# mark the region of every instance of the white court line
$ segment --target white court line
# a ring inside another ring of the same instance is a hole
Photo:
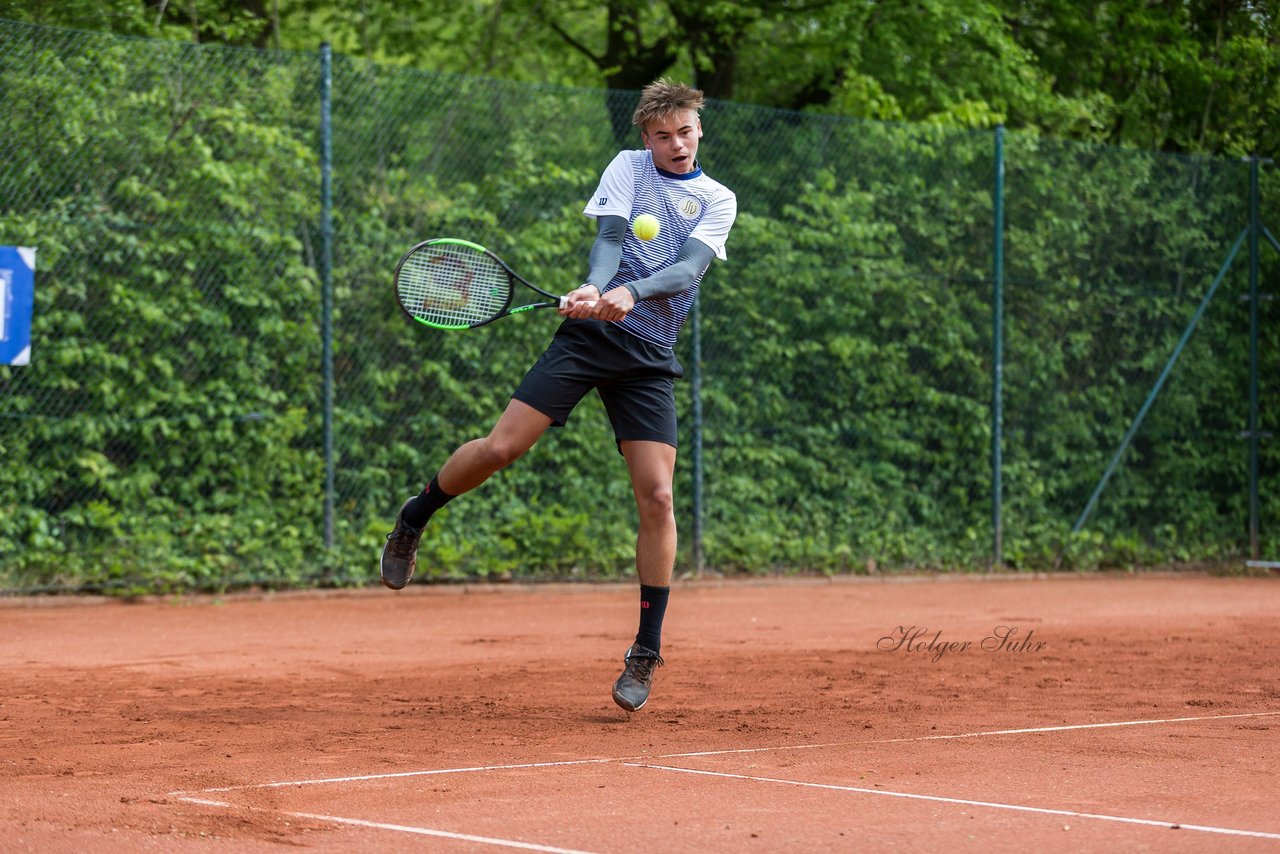
[[[1280,834],[1164,822],[1053,809],[1021,806],[826,784],[739,775],[650,764],[637,760],[673,759],[779,751],[970,738],[1190,722],[1277,716],[1280,711],[1261,712],[1012,729],[887,739],[835,742],[666,754],[651,757],[641,756],[479,766],[253,784],[205,789],[201,793],[210,794],[243,790],[377,780],[449,774],[619,763],[629,766],[756,781],[983,807],[1171,828],[1176,827],[1203,832],[1280,839]],[[341,824],[403,832],[499,846],[547,852],[560,852],[568,850],[530,843],[461,834],[440,830],[375,822],[337,816],[293,812],[280,814]],[[192,795],[182,791],[173,791],[168,796],[184,802],[222,808],[260,809]]]
[[[446,831],[435,829],[368,821],[342,817],[300,812],[283,813],[290,816],[373,829],[388,830],[482,844],[556,854],[591,854],[577,849],[566,849],[532,843]]]
[[[279,812],[263,807],[249,806],[244,808],[259,812],[270,812],[280,815],[352,826],[393,831],[517,849],[544,852],[551,854],[591,854],[589,852],[491,837],[480,836],[436,829],[369,821],[345,817],[301,812]],[[182,795],[178,795],[176,799],[185,802],[213,807],[234,808],[232,804],[215,800]]]
[[[1274,716],[1280,716],[1280,711],[1264,712],[1123,721],[1086,724],[970,732],[965,733],[812,744],[717,750],[655,756],[653,759],[699,757],[790,750],[798,750],[845,746],[923,742],[933,740],[947,740],[986,737],[1004,735],[1033,734],[1079,730],[1166,724],[1174,723]]]
[[[1197,721],[1274,716],[1280,715],[1280,710],[1269,712],[1243,713],[1206,716],[1182,717],[1178,718],[1113,722],[1002,730],[945,735],[926,736],[906,739],[887,739],[877,743],[890,743],[906,741],[922,741],[1000,735],[1067,731],[1085,729],[1094,729]]]
[[[1011,811],[1115,822],[1129,824],[1276,840],[1280,840],[1280,834],[1192,824],[1081,812],[1069,810],[1037,807],[928,795],[828,784],[691,769],[678,767],[627,762],[625,766],[739,780],[790,785],[800,787],[856,793]]]
[[[254,789],[291,787],[451,774],[618,763],[699,757],[882,744],[892,744],[1011,735],[1044,733],[1190,722],[1280,716],[1280,711],[1260,712],[1127,721],[1000,730],[897,738],[787,745],[664,754],[653,756],[634,756],[463,767],[263,783],[203,789],[200,793],[209,794]],[[168,795],[177,798],[189,797],[185,791],[174,791]]]
[[[647,757],[626,757],[621,759],[605,758],[528,763],[425,770],[339,777],[242,785],[204,789],[201,793],[218,793],[242,790],[286,787],[375,780],[488,771],[499,771],[593,764],[615,763],[627,759],[641,759]],[[171,792],[172,796],[183,796],[185,792]]]
[[[194,804],[224,808],[233,808],[233,805],[227,802],[189,796],[179,793],[170,793],[171,796],[178,800]]]

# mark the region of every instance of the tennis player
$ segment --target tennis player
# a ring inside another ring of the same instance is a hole
[[[381,582],[399,590],[411,581],[422,531],[433,513],[455,497],[474,488],[528,451],[550,426],[564,426],[576,404],[594,388],[602,399],[630,476],[639,517],[635,564],[640,585],[639,629],[611,693],[616,703],[630,712],[640,709],[649,698],[655,666],[663,665],[661,635],[676,553],[677,529],[673,507],[673,480],[677,448],[674,383],[684,372],[672,351],[710,261],[725,258],[725,244],[738,209],[735,194],[703,173],[696,156],[703,132],[699,114],[705,100],[698,89],[660,79],[644,89],[633,117],[645,149],[620,151],[604,172],[583,213],[596,220],[597,234],[590,251],[586,282],[569,293],[563,321],[548,348],[529,371],[489,434],[459,446],[420,494],[405,501],[380,557]],[[656,217],[661,225],[657,236],[643,241],[629,227],[642,213]]]

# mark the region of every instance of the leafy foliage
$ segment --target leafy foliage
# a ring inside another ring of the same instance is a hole
[[[0,23],[0,68],[6,83],[0,229],[5,243],[40,247],[33,365],[0,369],[0,453],[21,463],[0,469],[0,563],[7,586],[117,590],[367,583],[395,507],[437,469],[453,446],[485,432],[555,327],[552,315],[526,316],[471,334],[431,334],[406,322],[390,300],[390,271],[403,249],[422,238],[455,233],[490,246],[535,283],[568,291],[582,273],[591,236],[581,208],[615,147],[607,128],[629,112],[630,95],[444,74],[339,56],[333,65],[335,548],[322,549],[324,482],[317,56],[150,41]],[[705,113],[704,167],[739,193],[741,211],[725,264],[715,264],[702,291],[699,363],[688,330],[678,353],[688,372],[702,371],[707,561],[714,567],[747,572],[985,565],[991,546],[993,134],[928,124],[883,123],[716,102]],[[1237,258],[1082,536],[1069,530],[1248,219],[1248,163],[1127,150],[1010,133],[1006,165],[1005,552],[1016,567],[1089,566],[1223,558],[1246,548],[1248,308],[1245,257]],[[420,555],[425,577],[608,578],[631,571],[635,522],[630,486],[600,405],[593,397],[520,462],[442,512]],[[684,383],[678,498],[686,566],[692,505],[693,406]],[[1264,548],[1273,549],[1280,520],[1275,443],[1262,443]],[[1277,352],[1275,303],[1260,304],[1261,353]],[[1277,175],[1264,169],[1264,221],[1274,221]],[[1280,377],[1263,365],[1260,398],[1275,399]],[[1278,259],[1263,246],[1262,281],[1274,279]],[[1261,430],[1276,433],[1275,412],[1263,408]]]
[[[1273,5],[1247,0],[775,0],[688,3],[641,0],[466,0],[364,0],[357,4],[317,0],[190,0],[180,3],[132,0],[67,0],[54,4],[0,0],[0,18],[194,42],[311,51],[327,40],[340,53],[384,64],[528,82],[633,92],[662,74],[692,81],[716,99],[890,121],[928,122],[962,128],[1006,127],[1043,134],[1161,150],[1241,155],[1276,151],[1280,100],[1280,35]],[[618,141],[630,130],[624,113],[614,129]]]

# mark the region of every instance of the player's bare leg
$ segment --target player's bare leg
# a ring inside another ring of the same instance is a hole
[[[436,478],[440,488],[452,496],[457,496],[478,486],[499,470],[511,464],[531,448],[551,425],[552,419],[522,402],[512,399],[488,436],[465,443],[455,451],[440,470]]]
[[[673,485],[676,449],[667,443],[648,441],[623,441],[620,446],[629,468],[640,521],[636,547],[636,566],[641,592],[640,628],[635,642],[626,654],[624,671],[615,683],[612,694],[616,704],[629,711],[636,711],[644,705],[650,693],[654,669],[664,663],[660,655],[661,631],[674,565],[677,543],[677,530],[674,512]]]
[[[399,590],[408,584],[416,568],[416,556],[423,529],[433,513],[454,497],[478,486],[499,470],[515,461],[533,446],[551,424],[551,419],[526,404],[513,399],[488,435],[466,443],[457,449],[421,494],[406,501],[399,511],[393,531],[389,534],[380,559],[380,575],[384,586]]]
[[[673,484],[677,448],[662,442],[644,441],[623,441],[620,446],[628,465],[639,516],[639,527],[636,549],[636,568],[640,583],[647,586],[668,587],[672,578],[677,545],[677,527],[674,513]]]

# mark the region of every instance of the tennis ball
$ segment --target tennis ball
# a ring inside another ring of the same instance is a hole
[[[650,240],[656,237],[660,230],[660,225],[658,220],[655,216],[648,214],[642,214],[636,217],[632,225],[632,229],[635,235],[640,239],[646,241]]]

